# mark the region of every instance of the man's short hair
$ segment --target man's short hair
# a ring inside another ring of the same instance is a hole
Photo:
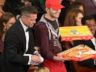
[[[34,13],[32,14],[37,14],[38,12],[35,6],[30,6],[26,7],[24,5],[21,9],[21,15],[31,14]]]

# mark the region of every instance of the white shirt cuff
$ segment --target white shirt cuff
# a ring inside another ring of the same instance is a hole
[[[37,62],[32,61],[32,55],[30,54],[24,54],[24,56],[29,56],[28,66],[29,65],[38,65],[44,61],[44,59],[41,55],[39,56],[41,60],[41,62],[39,63],[35,63]]]
[[[24,56],[29,56],[28,66],[29,65],[32,63],[32,55],[30,54],[24,54]]]

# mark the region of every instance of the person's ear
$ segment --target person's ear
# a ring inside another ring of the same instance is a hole
[[[49,10],[49,8],[46,8],[46,12],[50,11]]]

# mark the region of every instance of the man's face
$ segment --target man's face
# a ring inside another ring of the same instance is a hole
[[[95,34],[96,28],[96,23],[94,19],[90,19],[92,20],[86,20],[86,23],[93,34]]]
[[[37,14],[27,14],[29,15],[25,15],[24,21],[25,19],[24,24],[29,27],[33,27],[36,22],[37,16]]]
[[[49,8],[49,12],[50,16],[54,18],[58,18],[60,14],[61,10],[62,9],[55,10],[51,8]]]

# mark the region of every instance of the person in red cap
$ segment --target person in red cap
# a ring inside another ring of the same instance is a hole
[[[46,8],[46,13],[42,16],[40,20],[34,27],[34,31],[35,41],[37,46],[40,47],[40,52],[41,54],[44,58],[44,63],[43,61],[42,66],[46,67],[48,68],[50,72],[67,72],[66,69],[66,68],[63,62],[66,60],[70,60],[68,59],[66,59],[62,57],[57,56],[58,53],[62,51],[62,50],[59,40],[59,30],[58,32],[59,25],[58,18],[62,8],[64,8],[64,6],[60,4],[60,0],[46,0],[45,4]]]

